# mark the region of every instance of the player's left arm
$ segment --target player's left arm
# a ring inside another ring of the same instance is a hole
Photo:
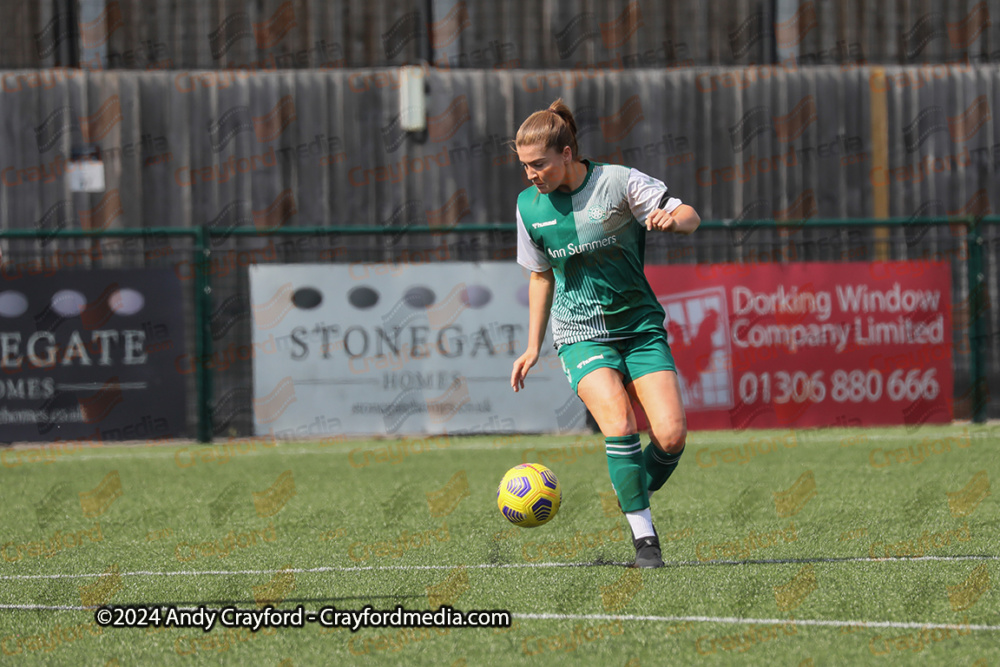
[[[700,225],[700,217],[690,205],[683,204],[679,198],[670,195],[664,183],[635,169],[631,169],[628,177],[627,194],[629,205],[636,220],[641,221],[649,231],[654,230],[686,234],[692,233]]]

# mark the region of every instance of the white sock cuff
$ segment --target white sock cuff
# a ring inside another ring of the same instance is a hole
[[[636,512],[629,512],[625,515],[629,523],[634,539],[638,539],[655,535],[652,521],[650,507]]]
[[[631,456],[642,451],[640,438],[639,434],[635,434],[628,436],[605,438],[606,454],[613,456]]]
[[[606,454],[610,456],[615,456],[627,458],[637,454],[641,454],[641,448],[638,444],[634,446],[624,446],[620,447],[614,446],[606,446]]]

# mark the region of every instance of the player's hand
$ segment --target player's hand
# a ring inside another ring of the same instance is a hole
[[[671,214],[661,209],[655,209],[646,220],[647,232],[655,229],[659,231],[675,231],[679,221]]]
[[[539,355],[537,351],[528,350],[519,357],[514,363],[511,378],[511,386],[515,393],[524,387],[524,380],[530,369],[537,363]]]

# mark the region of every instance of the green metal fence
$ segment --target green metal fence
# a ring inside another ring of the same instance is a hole
[[[281,239],[281,258],[275,252],[269,261],[377,262],[399,256],[400,249],[413,253],[430,248],[420,238],[441,240],[438,249],[454,248],[444,259],[480,261],[487,259],[514,259],[515,229],[511,223],[441,227],[362,228],[358,227],[299,227],[261,231],[255,228],[214,229],[209,227],[101,230],[0,231],[0,241],[5,247],[2,275],[4,280],[27,267],[88,268],[173,265],[190,268],[185,310],[191,323],[185,335],[194,356],[193,376],[188,385],[192,395],[188,432],[204,443],[221,434],[216,427],[217,379],[227,373],[210,367],[217,335],[212,326],[213,311],[226,296],[247,296],[246,270],[234,260],[235,273],[218,271],[218,253],[238,254],[238,248]],[[978,423],[988,419],[989,385],[1000,381],[995,336],[996,326],[990,326],[998,310],[994,286],[1000,262],[999,217],[975,218],[809,220],[790,222],[769,220],[703,221],[698,233],[681,241],[653,235],[647,248],[647,263],[702,263],[728,261],[759,262],[817,260],[868,261],[884,259],[946,259],[952,263],[952,304],[961,304],[962,316],[955,325],[956,395],[963,395],[963,415]],[[59,257],[59,249],[89,247],[102,249],[72,264],[46,263],[46,258]],[[231,385],[253,383],[245,369],[226,378]],[[299,244],[295,239],[326,239],[329,243]],[[249,325],[234,334],[249,339]],[[439,253],[424,256],[429,262],[441,259]],[[245,423],[239,435],[250,435]]]

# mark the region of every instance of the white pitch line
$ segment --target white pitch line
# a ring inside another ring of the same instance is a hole
[[[347,455],[354,449],[361,449],[362,453],[386,449],[393,446],[394,441],[386,441],[386,445],[370,447],[347,447],[339,443],[314,446],[308,449],[284,449],[279,440],[279,445],[255,443],[254,451],[244,452],[235,451],[239,443],[228,444],[230,459],[253,457],[275,452],[279,453],[283,456],[310,455],[320,454],[329,455]],[[141,453],[121,452],[109,453],[104,455],[96,454],[76,455],[72,453],[61,454],[56,452],[51,459],[48,458],[25,462],[17,465],[45,464],[81,461],[129,459],[166,459],[175,458],[176,452],[145,452]],[[482,443],[452,444],[445,447],[438,447],[431,441],[432,449],[422,449],[421,441],[409,440],[405,443],[415,443],[416,451],[408,451],[400,460],[429,453],[453,451],[501,450],[510,444],[497,445],[492,443]],[[204,445],[194,443],[187,446],[193,461],[205,465],[218,462],[201,460],[199,454],[206,451],[218,455],[226,444]],[[43,448],[16,448],[15,452],[47,451]],[[388,461],[377,461],[366,465],[376,465]],[[559,446],[538,450],[559,449]],[[178,445],[165,445],[173,448]],[[497,437],[513,437],[500,435]],[[140,445],[136,447],[148,447]]]
[[[524,614],[514,612],[512,616],[516,619],[547,620],[611,620],[634,621],[718,623],[755,625],[767,625],[822,626],[836,627],[853,626],[872,628],[969,630],[995,632],[1000,630],[1000,625],[977,625],[910,622],[808,619],[765,619],[730,617],[692,616],[656,616],[610,615],[591,614],[587,615],[530,613]]]
[[[4,610],[25,611],[84,611],[97,609],[99,607],[70,606],[56,605],[49,606],[45,605],[28,605],[6,604],[0,604],[0,609]]]
[[[541,620],[589,620],[643,622],[685,622],[754,625],[780,625],[834,627],[852,627],[931,630],[942,629],[964,631],[980,631],[993,632],[1000,631],[1000,625],[949,624],[921,622],[873,621],[813,619],[770,619],[730,617],[695,616],[675,616],[576,614],[516,613],[511,614],[516,619]],[[28,605],[12,605],[0,604],[0,610],[43,611],[92,611],[99,608],[95,606]]]
[[[471,569],[584,567],[594,566],[589,563],[522,563],[515,564],[434,565],[364,566],[327,566],[312,568],[298,568],[230,571],[173,571],[169,572],[139,571],[115,573],[68,574],[28,575],[8,575],[0,576],[0,580],[51,579],[73,579],[112,576],[163,576],[232,575],[260,575],[282,573],[303,574],[312,573],[339,572],[421,570],[449,570],[463,567]],[[627,563],[608,563],[608,565],[623,566]]]
[[[141,571],[70,574],[0,575],[0,580],[75,579],[115,576],[193,576],[266,575],[281,573],[303,574],[335,572],[421,571],[432,570],[451,570],[459,568],[476,569],[547,568],[623,567],[631,564],[626,562],[584,563],[567,563],[549,562],[545,563],[495,563],[436,565],[340,566],[324,566],[312,568],[292,568],[249,570],[163,571]],[[865,562],[877,563],[881,562],[978,561],[1000,560],[1000,555],[956,555],[952,556],[889,557],[878,558],[862,557],[828,558],[824,557],[750,560],[746,561],[719,560],[699,561],[666,561],[664,567],[696,567],[730,565],[757,565],[821,563],[831,564]]]
[[[442,434],[425,438],[412,438],[397,440],[387,439],[366,447],[360,447],[354,442],[347,443],[335,442],[328,445],[315,445],[305,449],[281,449],[293,443],[279,440],[265,443],[261,440],[229,441],[205,445],[193,442],[184,446],[203,451],[215,450],[227,446],[231,449],[238,447],[241,442],[252,443],[255,450],[247,452],[231,452],[231,457],[249,457],[262,455],[273,449],[284,455],[345,454],[354,449],[360,449],[364,452],[388,448],[411,443],[421,450],[407,453],[406,457],[441,451],[474,451],[509,448],[512,443],[504,442],[498,445],[493,442],[479,443],[457,443],[438,448],[435,443],[442,438],[463,438],[467,436]],[[76,455],[72,453],[56,454],[50,459],[27,462],[22,465],[34,463],[52,463],[96,460],[173,458],[174,452],[147,452],[141,453],[117,452],[104,455],[94,454]],[[498,433],[490,435],[474,435],[468,437],[491,437],[495,440],[515,438],[520,442],[530,443],[535,434]],[[906,441],[912,439],[912,434],[877,434],[864,436],[869,440]],[[696,447],[715,447],[728,446],[730,441],[720,442],[688,443]],[[42,447],[18,447],[11,451],[46,451],[50,448]],[[550,447],[533,448],[541,451],[563,448],[568,445],[555,445]],[[137,447],[180,446],[161,443]],[[436,447],[427,450],[420,448],[425,443]],[[81,444],[81,447],[93,448],[91,445]],[[807,442],[811,439],[803,435],[802,439]],[[601,436],[594,435],[595,441]],[[65,448],[74,443],[66,443]]]

